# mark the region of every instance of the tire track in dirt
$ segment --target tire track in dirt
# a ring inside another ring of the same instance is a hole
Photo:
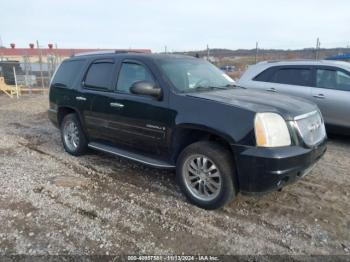
[[[18,215],[18,221],[14,224],[5,224],[8,240],[0,245],[0,249],[29,251],[25,244],[32,242],[33,252],[68,253],[81,252],[95,254],[134,252],[168,254],[207,252],[218,254],[261,254],[265,253],[278,254],[345,254],[344,249],[350,245],[349,196],[346,194],[350,185],[349,176],[349,143],[340,139],[331,140],[327,154],[310,175],[289,186],[280,193],[274,193],[258,198],[238,197],[236,201],[218,211],[205,211],[191,205],[186,201],[175,184],[175,177],[173,172],[151,169],[129,161],[95,152],[79,158],[68,156],[62,148],[58,131],[49,122],[46,115],[47,97],[32,97],[6,106],[6,115],[0,115],[0,135],[4,135],[0,140],[0,154],[6,158],[2,163],[18,163],[12,172],[9,165],[6,170],[6,189],[0,196],[12,197],[15,204],[25,199],[35,208],[32,216],[28,217],[17,210],[9,210],[0,202],[0,209],[5,211],[0,216],[3,221],[11,221],[13,213]],[[88,187],[74,188],[62,188],[53,184],[44,184],[51,177],[61,175],[80,177],[92,180]],[[17,191],[11,192],[10,187],[16,185],[16,172],[21,171],[23,167],[35,173],[25,176],[29,184],[25,186],[23,192]],[[35,230],[35,237],[21,236],[13,225],[28,233]],[[51,247],[43,246],[44,241],[51,243]],[[15,237],[19,237],[20,241],[15,244]],[[0,110],[4,109],[0,98]],[[41,227],[36,226],[37,221],[42,223]],[[52,235],[45,237],[51,229]],[[13,143],[19,147],[12,147]]]

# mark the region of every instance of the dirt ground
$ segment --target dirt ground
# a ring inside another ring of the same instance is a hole
[[[0,95],[0,254],[147,254],[332,254],[347,255],[350,251],[350,138],[336,136],[330,139],[326,155],[309,175],[283,190],[260,197],[247,197],[239,195],[235,201],[220,210],[206,211],[189,204],[175,184],[175,175],[173,171],[164,171],[150,168],[119,158],[95,152],[76,158],[64,152],[58,131],[47,119],[48,100],[46,95],[29,96],[16,100]]]

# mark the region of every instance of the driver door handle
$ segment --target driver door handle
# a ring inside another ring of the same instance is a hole
[[[84,97],[78,96],[77,95],[76,100],[81,101],[86,101],[86,98]]]
[[[110,105],[111,107],[122,108],[124,107],[124,105],[120,103],[112,102],[114,103],[110,103]]]
[[[318,95],[313,95],[313,97],[323,99],[325,98],[324,94],[316,94]]]

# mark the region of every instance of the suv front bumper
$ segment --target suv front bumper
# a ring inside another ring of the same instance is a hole
[[[237,176],[240,192],[244,194],[258,194],[277,190],[289,184],[306,175],[313,167],[318,160],[323,156],[326,151],[326,138],[318,145],[311,148],[306,148],[299,146],[294,146],[275,148],[269,148],[240,146],[234,145],[233,149],[235,153],[237,169]]]

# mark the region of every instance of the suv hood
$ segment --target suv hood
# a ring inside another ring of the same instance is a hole
[[[297,116],[317,110],[318,110],[317,106],[313,103],[301,98],[278,94],[265,91],[248,90],[235,88],[236,89],[232,89],[186,94],[189,96],[214,101],[247,109],[256,112],[273,112],[278,113],[283,116],[285,120],[293,120]]]

